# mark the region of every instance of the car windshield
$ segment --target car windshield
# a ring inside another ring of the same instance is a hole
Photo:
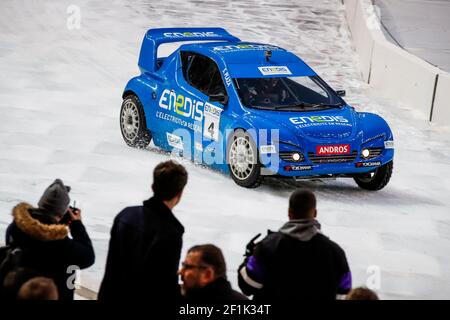
[[[340,108],[345,102],[322,80],[316,76],[304,76],[302,77],[284,77],[262,78],[235,78],[234,81],[242,104],[247,107],[271,110],[300,111],[320,110],[330,108]]]

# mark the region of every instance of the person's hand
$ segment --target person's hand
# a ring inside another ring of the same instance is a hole
[[[72,221],[78,220],[81,221],[81,210],[77,208],[71,208],[69,207],[68,211],[70,215]]]

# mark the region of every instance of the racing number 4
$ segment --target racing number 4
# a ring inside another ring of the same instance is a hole
[[[214,137],[214,122],[211,122],[211,123],[208,128],[209,129],[207,129],[209,133],[211,136],[212,137]]]
[[[221,115],[222,109],[207,102],[205,103],[204,114],[203,135],[205,138],[217,141],[219,140],[220,122]]]

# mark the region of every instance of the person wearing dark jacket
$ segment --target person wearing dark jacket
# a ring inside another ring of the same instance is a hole
[[[289,200],[289,221],[277,232],[271,232],[260,242],[255,245],[253,252],[249,254],[238,270],[238,280],[239,286],[244,294],[253,296],[253,300],[290,300],[309,299],[332,300],[338,295],[349,293],[351,286],[351,275],[344,251],[338,245],[322,234],[317,220],[316,199],[312,192],[300,189],[293,192]]]
[[[74,277],[73,268],[83,269],[88,267],[95,263],[95,255],[91,241],[81,220],[81,210],[69,208],[70,199],[69,195],[70,187],[64,185],[60,179],[56,179],[45,191],[38,203],[38,209],[26,203],[21,203],[14,207],[13,212],[14,221],[9,226],[6,233],[6,244],[22,249],[21,267],[29,268],[34,270],[43,276],[53,279],[58,289],[60,300],[73,300],[75,287],[71,281]],[[66,212],[69,216],[69,225],[59,223]],[[69,230],[72,237],[69,237]]]
[[[36,277],[39,277],[40,275],[38,272],[32,269],[21,267],[16,267],[16,268],[8,272],[5,277],[3,282],[3,286],[0,290],[3,293],[0,297],[0,301],[13,301],[17,300],[17,295],[22,285],[29,280]]]
[[[158,301],[166,301],[175,302],[181,298],[177,272],[180,258],[184,228],[171,211],[177,205],[181,198],[183,190],[187,182],[188,174],[183,166],[173,161],[167,161],[157,165],[153,173],[153,182],[152,187],[154,194],[151,198],[143,202],[142,206],[127,207],[116,216],[111,231],[111,235],[104,277],[101,284],[97,300],[109,301],[114,300],[144,300],[150,303]]]
[[[217,247],[211,244],[195,246],[188,250],[187,255],[179,271],[183,284],[182,290],[185,298],[189,301],[207,301],[212,302],[216,301],[237,300],[249,300],[246,296],[232,289],[231,284],[227,281],[226,272],[226,265],[224,257],[221,250]]]

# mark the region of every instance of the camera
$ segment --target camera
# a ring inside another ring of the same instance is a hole
[[[248,258],[249,257],[254,254],[253,253],[253,252],[256,245],[255,241],[261,236],[261,233],[259,233],[251,239],[246,246],[246,251],[244,255],[244,256]]]
[[[72,219],[69,212],[67,211],[63,216],[59,222],[61,224],[69,225],[72,220]]]
[[[72,221],[72,218],[68,210],[63,216],[59,222],[61,224],[69,225]],[[74,206],[69,206],[69,207],[72,211],[73,212],[79,211],[79,208],[77,208]],[[75,206],[75,201],[74,204]]]

